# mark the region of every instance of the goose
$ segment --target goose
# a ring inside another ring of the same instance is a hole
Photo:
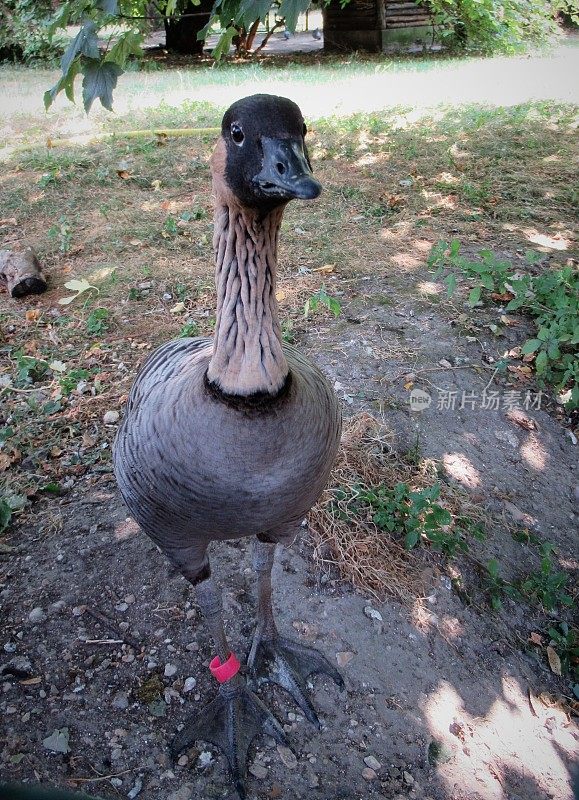
[[[142,529],[195,588],[196,598],[217,650],[209,668],[219,683],[217,696],[177,734],[170,749],[177,755],[197,740],[209,741],[224,753],[239,796],[245,797],[244,779],[248,749],[254,737],[262,732],[285,744],[283,729],[254,691],[269,681],[287,690],[310,722],[320,724],[306,689],[306,679],[315,672],[328,675],[343,689],[342,676],[323,654],[279,634],[273,613],[271,572],[277,546],[292,543],[306,515],[325,487],[340,441],[341,419],[337,398],[323,374],[296,349],[282,341],[276,297],[276,268],[279,230],[286,205],[292,199],[313,200],[321,193],[321,184],[314,178],[304,138],[307,130],[299,107],[287,98],[260,94],[238,100],[226,111],[211,160],[214,207],[214,248],[217,310],[214,338],[183,338],[163,344],[144,363],[134,382],[114,447],[114,471],[123,498]],[[221,596],[211,573],[207,550],[210,543],[250,536],[254,540],[253,563],[257,580],[257,624],[249,651],[245,678],[224,631]]]

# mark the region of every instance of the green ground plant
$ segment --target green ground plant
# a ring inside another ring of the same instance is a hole
[[[371,486],[357,485],[350,489],[338,489],[334,491],[336,501],[340,501],[346,507],[349,514],[362,517],[370,515],[377,529],[399,534],[403,538],[404,547],[410,551],[421,543],[427,543],[450,558],[468,550],[468,534],[472,533],[478,538],[484,538],[484,533],[480,527],[472,524],[463,517],[455,518],[448,509],[436,502],[440,497],[441,487],[439,482],[415,491],[405,482],[399,482],[393,487],[383,485]]]
[[[522,355],[534,355],[534,365],[536,373],[541,382],[552,387],[570,411],[579,407],[579,360],[578,356],[579,334],[579,272],[572,265],[553,270],[548,269],[537,275],[516,270],[510,261],[500,258],[492,250],[480,250],[475,259],[461,255],[461,240],[455,239],[449,243],[441,240],[434,245],[427,260],[428,267],[435,271],[434,279],[438,279],[445,273],[444,281],[449,299],[455,293],[458,277],[464,277],[473,285],[468,296],[468,304],[473,307],[483,300],[492,300],[495,294],[502,303],[507,296],[506,312],[516,311],[528,314],[536,325],[536,336],[524,342],[521,349]],[[526,254],[528,269],[541,259],[541,255],[529,249]]]

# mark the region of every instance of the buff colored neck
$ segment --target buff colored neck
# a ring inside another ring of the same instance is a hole
[[[284,208],[279,206],[262,219],[255,210],[243,208],[233,201],[230,193],[219,193],[220,183],[214,180],[215,201],[214,244],[216,267],[217,312],[213,351],[207,374],[209,380],[227,395],[250,396],[258,393],[275,394],[282,389],[288,374],[288,366],[282,348],[276,297],[276,272],[278,235]]]

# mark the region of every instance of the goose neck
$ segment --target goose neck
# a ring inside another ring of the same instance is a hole
[[[284,207],[278,207],[262,217],[255,211],[236,206],[218,205],[215,210],[214,245],[216,268],[217,315],[212,357],[210,361],[207,375],[209,382],[225,394],[248,397],[254,395],[276,395],[283,387],[288,375],[288,366],[283,352],[276,297],[276,274],[278,237]]]

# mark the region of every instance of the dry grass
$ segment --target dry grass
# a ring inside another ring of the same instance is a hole
[[[340,451],[330,479],[329,485],[321,499],[310,513],[310,527],[314,543],[314,557],[321,567],[336,567],[343,578],[355,587],[380,598],[389,593],[407,604],[423,593],[419,571],[406,550],[388,532],[379,530],[370,517],[366,519],[352,517],[344,503],[336,498],[333,491],[337,488],[352,488],[358,484],[375,485],[381,483],[391,485],[411,477],[413,471],[410,465],[404,465],[392,448],[390,432],[368,413],[362,413],[347,421],[344,427]]]
[[[393,436],[385,425],[368,413],[361,413],[348,420],[345,424],[338,458],[323,496],[311,512],[309,520],[314,547],[314,558],[322,569],[336,568],[341,577],[356,588],[379,599],[390,594],[408,606],[424,595],[425,589],[420,560],[403,547],[398,536],[376,526],[370,510],[365,518],[353,515],[348,507],[348,499],[342,500],[335,495],[337,489],[347,492],[360,485],[372,487],[382,484],[392,487],[403,481],[415,490],[431,485],[437,480],[437,465],[432,459],[421,459],[415,463],[394,450],[392,444]],[[486,519],[483,511],[470,500],[466,494],[448,486],[443,486],[441,503],[456,517],[467,518],[474,524],[484,526]]]

